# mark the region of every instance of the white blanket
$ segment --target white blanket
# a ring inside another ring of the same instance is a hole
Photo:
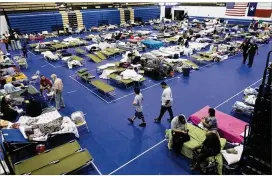
[[[55,56],[51,51],[48,51],[40,53],[45,57],[43,58],[47,58],[51,60],[59,60],[59,58],[56,54]]]
[[[112,46],[106,42],[100,42],[99,45],[98,45],[101,50],[103,50],[107,48],[110,48]]]
[[[91,45],[85,46],[85,48],[89,51],[94,47],[97,49],[99,49],[99,45],[97,44],[93,44]]]
[[[45,113],[37,117],[21,116],[17,122],[15,122],[20,124],[20,128],[19,128],[23,136],[27,139],[27,134],[26,136],[25,130],[26,128],[30,128],[34,126],[35,125],[39,125],[46,124],[61,117],[61,116],[57,110],[54,111]],[[51,134],[60,134],[71,133],[75,134],[76,137],[79,137],[78,131],[76,126],[72,120],[68,117],[63,117],[61,128],[61,130],[53,133]],[[34,141],[46,141],[48,137],[49,134],[48,134],[44,136],[39,136],[39,133],[37,129],[36,133],[37,137],[33,138]]]
[[[113,63],[107,63],[107,64],[97,67],[99,70],[103,70],[109,67],[115,67],[115,64]]]
[[[256,95],[248,95],[248,96],[244,98],[244,102],[249,105],[254,106],[256,101],[257,97]]]
[[[81,42],[80,39],[71,37],[70,37],[63,39],[63,41],[68,42],[73,42],[71,41],[76,42]]]
[[[103,70],[102,74],[99,76],[99,78],[104,79],[109,79],[108,76],[113,73],[117,71],[118,70]]]
[[[258,91],[256,89],[249,87],[244,90],[244,95],[257,95],[258,93]]]
[[[131,79],[135,81],[139,81],[142,77],[143,79],[143,76],[139,74],[138,74],[133,70],[128,69],[126,70],[120,73],[122,74],[120,74],[123,78],[124,79]]]
[[[76,60],[68,60],[67,63],[69,69],[72,69],[74,65],[75,66],[84,66],[81,64],[82,63]]]

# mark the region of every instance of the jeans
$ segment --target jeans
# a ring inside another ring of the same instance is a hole
[[[12,51],[13,50],[17,50],[18,48],[17,49],[16,41],[15,40],[11,40]]]
[[[173,119],[174,118],[172,110],[172,109],[171,105],[170,107],[161,106],[160,114],[158,118],[159,122],[161,120],[165,112],[168,111],[170,116],[170,119]]]
[[[60,106],[64,107],[65,106],[62,94],[62,91],[56,91],[55,96],[56,108],[59,109],[60,109]]]

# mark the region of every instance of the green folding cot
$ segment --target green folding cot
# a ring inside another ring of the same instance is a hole
[[[213,59],[208,57],[204,57],[199,55],[192,55],[192,57],[199,61],[204,61],[202,60],[207,61],[213,61]]]
[[[78,56],[73,55],[72,57],[71,55],[71,57],[72,60],[76,60],[80,62],[83,62],[84,60],[84,59]]]
[[[89,73],[88,70],[89,69],[83,68],[79,70],[76,72],[76,75],[86,82],[92,81],[90,80],[96,77],[95,76]]]
[[[87,52],[85,50],[78,48],[75,49],[75,50],[77,54],[83,55]]]
[[[91,58],[89,59],[96,63],[99,63],[103,61],[98,57],[92,54],[87,54],[89,55],[85,55],[89,58]]]
[[[34,44],[29,44],[27,45],[31,48],[35,48],[38,44],[36,43],[32,43]]]
[[[52,162],[61,160],[70,156],[74,154],[79,150],[81,149],[81,148],[77,141],[74,140],[58,147],[52,149],[40,154],[25,160],[18,162],[14,164],[14,171],[16,175],[29,174],[34,174],[32,173],[51,164]],[[67,165],[67,169],[71,166]],[[48,172],[50,172],[49,169]],[[50,173],[46,174],[49,175],[49,174]]]
[[[109,75],[108,78],[111,78],[109,79],[113,80],[119,84],[123,84],[127,89],[129,86],[130,85],[135,85],[133,84],[137,81],[135,81],[131,79],[124,79],[119,75],[115,73],[113,73]],[[141,83],[142,83],[147,79],[143,78],[142,78],[137,82]]]
[[[77,152],[71,155],[60,160],[57,160],[42,168],[35,171],[30,174],[32,175],[59,175],[70,174],[75,172],[91,164],[93,159],[89,152],[85,149],[83,150],[77,151]]]
[[[125,51],[117,48],[109,48],[105,49],[105,50],[114,54],[121,54],[122,52],[126,52]]]
[[[103,92],[107,97],[107,95],[114,96],[114,94],[115,88],[102,81],[98,80],[93,80],[89,82],[91,83],[90,84],[96,88],[97,90]]]
[[[106,50],[101,50],[100,52],[108,57],[114,56],[115,54],[110,52]]]
[[[121,79],[123,78],[119,75],[114,73],[111,74],[107,77],[110,78],[112,80],[113,80],[119,84],[122,84],[127,88],[134,83],[134,81],[130,79]]]
[[[107,59],[105,55],[99,51],[95,52],[96,56],[97,55],[101,60],[103,60]]]

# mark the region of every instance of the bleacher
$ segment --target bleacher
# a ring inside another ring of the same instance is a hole
[[[17,29],[24,33],[45,31],[52,32],[52,27],[53,29],[56,25],[61,26],[63,26],[62,18],[60,13],[58,11],[54,11],[52,12],[38,12],[26,13],[22,13],[8,14],[9,21],[11,25],[11,28],[16,30]]]
[[[81,11],[82,15],[83,22],[86,28],[90,28],[94,26],[98,26],[101,21],[105,22],[103,23],[114,24],[120,24],[120,11],[116,9],[108,9],[104,10],[98,9],[100,10],[83,10]]]
[[[160,7],[158,6],[150,6],[148,7],[134,7],[134,18],[140,18],[144,21],[147,21],[151,19],[156,19],[160,17]]]

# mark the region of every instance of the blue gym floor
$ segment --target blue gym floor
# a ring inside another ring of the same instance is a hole
[[[99,171],[97,172],[87,168],[82,170],[81,174],[151,174],[155,175],[160,174],[174,174],[176,175],[191,174],[189,166],[190,160],[182,156],[175,156],[168,150],[165,138],[165,129],[169,129],[168,113],[166,113],[161,124],[154,124],[153,119],[158,116],[160,108],[160,99],[162,91],[158,81],[151,81],[149,78],[142,90],[144,98],[144,113],[147,124],[146,128],[138,127],[139,121],[136,121],[134,125],[130,125],[127,120],[128,117],[132,117],[134,113],[132,88],[125,90],[118,87],[116,93],[117,99],[107,99],[98,93],[94,95],[91,88],[82,82],[78,82],[71,78],[77,69],[70,70],[59,62],[55,63],[47,62],[39,55],[35,55],[29,51],[29,68],[26,70],[22,70],[26,75],[30,77],[38,70],[49,78],[52,73],[56,73],[63,81],[64,85],[64,100],[66,104],[66,108],[59,111],[64,115],[70,116],[72,112],[80,110],[85,113],[90,132],[80,131],[80,137],[79,142],[83,148],[87,148],[94,158],[94,162]],[[240,54],[222,62],[209,64],[196,71],[191,72],[190,78],[177,75],[173,78],[165,80],[172,89],[174,100],[173,111],[175,115],[182,113],[188,117],[195,112],[207,105],[214,107],[223,112],[230,114],[235,101],[242,101],[242,90],[249,86],[256,87],[260,84],[267,56],[267,53],[272,49],[271,44],[263,45],[259,47],[259,55],[256,55],[253,67],[249,68],[245,65],[241,65],[242,59]],[[95,68],[100,65],[110,62],[118,61],[121,57],[118,57],[105,61],[101,64],[95,64],[89,61],[84,65],[95,74]],[[250,119],[240,114],[231,114],[234,116],[248,122]],[[12,56],[20,53],[18,51],[11,52]]]

